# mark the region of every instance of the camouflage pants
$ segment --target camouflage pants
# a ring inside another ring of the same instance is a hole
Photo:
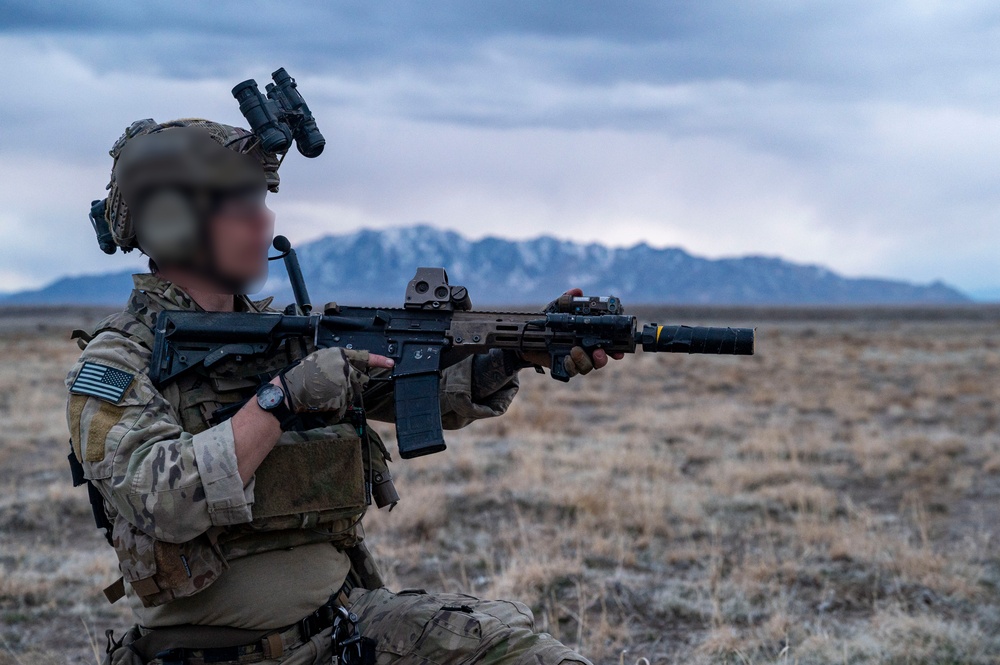
[[[520,603],[508,601],[486,601],[460,594],[429,594],[422,592],[406,591],[395,594],[383,588],[373,591],[357,589],[351,594],[351,611],[358,615],[362,635],[376,641],[376,665],[463,665],[467,664],[510,665],[557,665],[561,663],[591,665],[589,661],[545,633],[534,633],[534,620],[530,609]]]
[[[397,594],[383,588],[372,591],[356,588],[351,594],[350,610],[358,616],[361,634],[375,642],[376,665],[592,665],[590,661],[565,646],[546,633],[535,633],[533,614],[524,604],[510,601],[486,601],[462,594],[430,594],[420,591],[405,591]],[[287,665],[330,664],[332,658],[331,631],[329,627],[304,644],[295,645],[281,660],[253,660],[258,665]],[[112,665],[130,665],[138,663],[121,650],[111,658]],[[153,660],[152,665],[160,665],[160,660]]]

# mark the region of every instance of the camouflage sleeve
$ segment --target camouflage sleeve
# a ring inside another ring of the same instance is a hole
[[[489,353],[470,357],[444,370],[441,377],[440,398],[443,426],[447,429],[459,429],[478,419],[499,416],[506,412],[518,390],[519,385],[516,373],[508,373],[504,368],[502,358]],[[391,389],[386,389],[389,384],[379,380],[386,375],[385,369],[369,373],[375,379],[370,385],[375,387],[365,393],[365,407],[370,419],[386,422],[394,422],[394,403]]]
[[[449,368],[442,374],[441,389],[442,423],[445,429],[459,429],[478,419],[500,416],[506,412],[518,391],[519,385],[516,373],[507,374],[501,352],[497,354],[488,354],[473,356]]]
[[[176,409],[166,397],[154,387],[146,374],[150,354],[136,343],[114,333],[104,333],[93,340],[67,378],[69,397],[67,415],[75,452],[83,464],[86,476],[95,484],[113,509],[153,539],[178,543],[189,541],[212,527],[250,522],[253,499],[253,481],[245,489],[239,476],[231,423],[226,422],[197,434],[183,432]],[[124,389],[118,396],[116,387],[108,388],[90,378],[108,370]]]

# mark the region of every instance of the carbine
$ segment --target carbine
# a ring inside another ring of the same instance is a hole
[[[753,355],[755,330],[746,328],[645,324],[640,327],[636,317],[626,315],[619,298],[563,295],[541,313],[473,311],[467,289],[449,283],[445,269],[420,267],[407,286],[403,308],[344,306],[330,303],[314,313],[295,253],[284,236],[276,236],[274,246],[284,260],[296,302],[281,313],[163,311],[157,316],[151,371],[152,382],[159,387],[199,366],[209,368],[223,360],[248,358],[272,353],[286,338],[304,337],[318,348],[333,347],[364,350],[391,358],[396,362],[389,377],[394,398],[397,440],[401,458],[411,458],[445,450],[439,399],[440,371],[469,356],[496,349],[549,354],[551,377],[568,382],[564,361],[573,347],[580,346],[589,353],[601,348],[608,353],[663,352],[698,354]]]

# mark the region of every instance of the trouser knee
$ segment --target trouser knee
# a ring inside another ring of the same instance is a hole
[[[467,663],[488,662],[492,665],[557,665],[561,663],[591,665],[589,661],[547,634],[534,632],[534,621],[531,611],[521,603],[506,601],[487,601],[461,594],[430,594],[420,591],[406,591],[395,594],[383,588],[369,592],[356,590],[351,597],[351,610],[358,615],[361,633],[375,643],[376,661],[379,665],[435,662],[445,665],[462,665]]]

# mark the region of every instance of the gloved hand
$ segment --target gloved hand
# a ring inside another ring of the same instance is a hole
[[[569,355],[565,357],[563,363],[566,372],[570,377],[587,374],[595,369],[599,369],[608,364],[610,358],[617,359],[623,358],[624,354],[620,353],[608,354],[602,349],[595,350],[592,355],[587,353],[583,347],[578,346],[572,348]],[[544,367],[550,367],[551,360],[548,354],[537,352],[521,353],[522,361]],[[568,291],[563,295],[582,296],[583,290],[576,288]],[[553,301],[542,311],[548,311],[557,301]]]
[[[563,365],[567,374],[571,377],[581,374],[587,374],[595,369],[602,367],[608,362],[608,356],[603,350],[597,349],[591,358],[583,347],[577,346],[571,349],[570,354],[563,359]],[[537,352],[519,353],[523,362],[544,367],[551,367],[551,358],[547,353]]]
[[[392,367],[392,360],[368,352],[332,347],[318,350],[284,372],[283,381],[290,407],[295,413],[314,412],[330,412],[342,417],[360,394],[369,379],[367,372],[370,367]]]

